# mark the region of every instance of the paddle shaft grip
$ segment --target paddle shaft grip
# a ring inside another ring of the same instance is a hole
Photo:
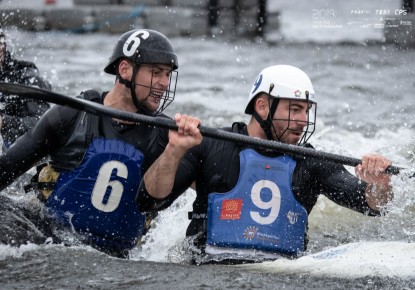
[[[97,115],[105,115],[124,120],[156,126],[177,131],[178,127],[173,120],[163,117],[157,117],[119,110],[80,98],[69,97],[58,93],[24,85],[9,83],[0,83],[0,91],[4,93],[40,100],[65,106],[88,112]],[[275,141],[261,139],[222,130],[201,126],[199,126],[200,131],[203,136],[220,139],[266,149],[271,149],[283,153],[291,154],[301,157],[311,157],[345,165],[356,166],[362,162],[360,159],[324,152],[310,148],[287,144]],[[390,166],[384,171],[393,174],[399,174],[402,168]]]
[[[311,157],[354,167],[362,163],[361,159],[354,158],[330,153],[324,152],[310,148],[292,145],[279,142],[256,138],[253,138],[248,136],[210,128],[201,126],[199,128],[203,136],[211,137],[249,145],[256,147],[269,149],[273,149],[279,152],[292,154],[301,157]],[[384,172],[396,175],[400,173],[401,168],[390,165]]]

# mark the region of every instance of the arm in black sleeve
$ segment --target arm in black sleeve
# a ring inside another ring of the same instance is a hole
[[[146,212],[163,210],[169,206],[183,193],[190,187],[192,183],[196,178],[196,176],[200,162],[200,158],[201,146],[203,146],[203,141],[202,144],[188,151],[181,161],[178,169],[176,173],[175,179],[172,191],[167,198],[163,199],[158,199],[150,196],[145,187],[144,179],[142,179],[139,189],[137,197],[137,201],[141,210]]]
[[[314,185],[313,187],[318,189],[323,194],[336,203],[340,205],[367,215],[375,216],[380,215],[380,212],[372,209],[367,204],[365,192],[367,187],[367,183],[359,179],[348,171],[343,165],[337,164],[330,162],[314,160],[314,166],[318,169],[313,171],[317,174],[311,177],[311,181]]]
[[[153,212],[158,211],[164,209],[168,207],[168,199],[157,199],[151,196],[148,192],[145,186],[144,179],[142,179],[139,187],[136,202],[138,203],[140,211],[145,212]]]
[[[12,99],[14,109],[10,116],[7,111],[2,114],[2,124],[1,133],[4,138],[13,144],[16,139],[32,128],[40,118],[50,107],[48,103],[40,100],[26,99],[19,97]],[[21,71],[18,82],[27,86],[36,86],[42,89],[51,90],[51,86],[49,82],[45,80],[40,76],[37,68],[33,63],[22,61],[15,67]]]
[[[41,77],[38,67],[32,62],[23,60],[18,60],[14,59],[9,55],[9,61],[12,65],[8,69],[13,77],[13,81],[28,86],[35,86],[47,90],[51,90],[51,85],[48,81]]]
[[[21,111],[22,116],[13,116],[6,114],[2,114],[2,124],[1,133],[4,139],[9,140],[12,144],[18,138],[28,131],[33,128],[40,118],[50,107],[48,103],[29,100],[24,105]]]
[[[51,85],[48,81],[41,77],[38,69],[34,64],[31,66],[27,67],[22,75],[22,83],[28,86],[34,86],[38,87],[42,89],[51,91]]]
[[[60,148],[69,136],[76,119],[77,114],[76,110],[60,106],[54,106],[41,118],[34,128],[29,131],[20,138],[4,153],[0,157],[0,190],[2,190],[7,186],[12,183],[15,179],[28,170],[49,153]]]

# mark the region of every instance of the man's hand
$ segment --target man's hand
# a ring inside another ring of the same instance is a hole
[[[195,146],[200,144],[202,140],[202,136],[199,129],[200,121],[198,118],[186,115],[182,115],[178,112],[175,116],[175,121],[178,126],[178,131],[172,130],[169,131],[169,142],[167,146],[168,148],[167,150],[173,153],[180,158],[185,154],[187,150]]]
[[[162,199],[168,196],[173,188],[176,172],[179,166],[180,161],[189,149],[201,143],[202,139],[202,136],[198,128],[200,124],[200,120],[197,118],[177,113],[175,116],[175,121],[178,126],[178,131],[172,130],[169,131],[169,142],[164,151],[154,163],[153,163],[144,176],[144,185],[149,195],[155,198]]]
[[[366,191],[366,199],[369,206],[373,209],[379,210],[381,207],[386,205],[393,197],[391,182],[391,174],[385,173],[386,168],[391,165],[391,161],[383,156],[376,154],[366,154],[362,159],[362,164],[359,164],[355,169],[356,175],[361,179],[367,182],[369,185]]]

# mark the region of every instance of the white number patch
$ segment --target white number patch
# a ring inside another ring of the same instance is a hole
[[[110,161],[103,164],[99,171],[99,173],[94,186],[91,198],[92,205],[99,210],[106,212],[111,212],[115,210],[118,206],[120,202],[123,192],[124,188],[121,182],[117,180],[110,180],[112,171],[115,169],[117,170],[117,176],[123,178],[127,179],[128,175],[128,170],[125,164],[117,161]],[[104,203],[104,198],[108,187],[112,188],[111,189],[106,203]]]
[[[139,30],[134,33],[130,35],[128,39],[126,41],[123,47],[123,52],[125,56],[131,56],[135,53],[139,46],[142,39],[144,40],[148,38],[150,34],[149,33],[148,31],[143,30]]]
[[[269,215],[267,216],[261,216],[259,212],[255,211],[250,211],[250,215],[252,219],[256,222],[260,224],[264,224],[264,225],[273,223],[277,218],[280,210],[281,200],[281,196],[280,191],[278,187],[274,182],[267,180],[261,180],[256,182],[253,187],[251,193],[251,199],[254,205],[260,209],[266,210],[270,210]],[[271,199],[268,201],[263,201],[261,198],[261,191],[263,188],[267,188],[271,191],[272,195]]]

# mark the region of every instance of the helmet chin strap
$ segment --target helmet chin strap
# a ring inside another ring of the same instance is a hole
[[[133,73],[131,79],[132,80],[128,80],[124,79],[120,76],[118,70],[117,72],[117,76],[118,78],[120,83],[124,84],[127,88],[130,88],[131,97],[133,102],[139,113],[143,113],[148,115],[152,115],[153,113],[147,109],[138,101],[137,96],[135,90],[136,86],[135,81],[135,77],[138,71],[139,67],[139,66],[134,63],[133,66]]]
[[[274,87],[274,84],[271,84],[270,87],[268,94],[268,99],[271,104],[269,107],[269,112],[267,117],[265,120],[260,117],[258,113],[254,110],[252,114],[257,121],[260,125],[266,135],[268,140],[274,140],[272,133],[273,128],[272,120],[277,108],[279,101],[279,99],[271,97],[271,93]]]

